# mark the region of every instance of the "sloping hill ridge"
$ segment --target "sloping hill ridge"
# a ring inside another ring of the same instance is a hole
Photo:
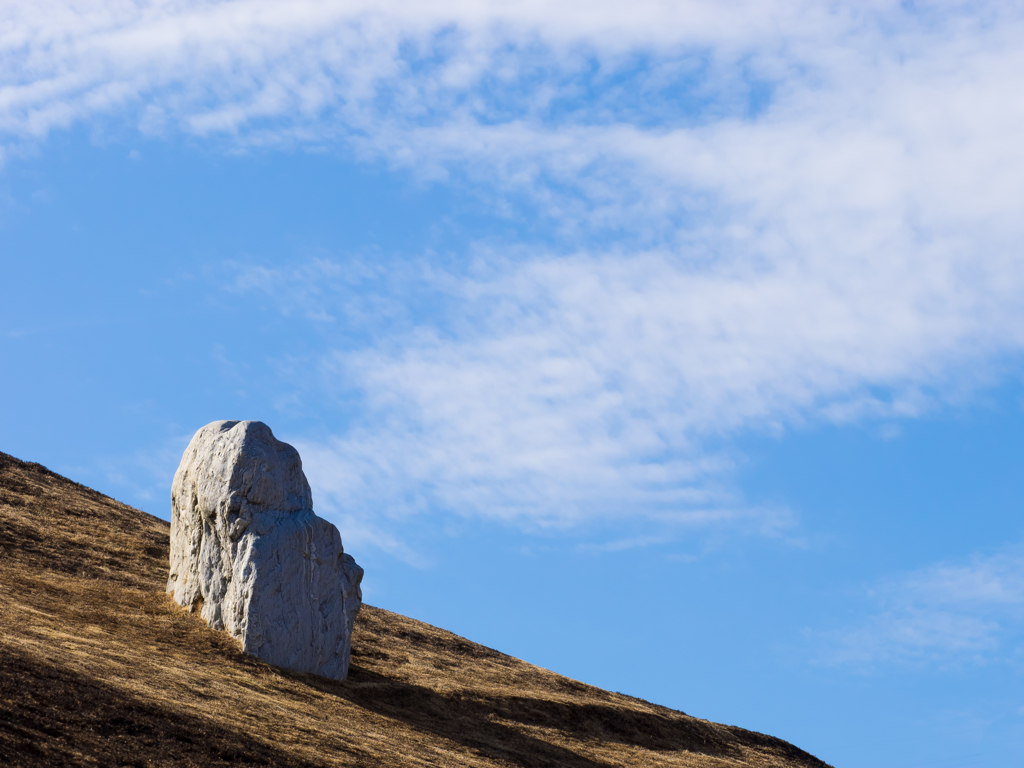
[[[242,654],[233,640],[173,603],[163,592],[168,560],[169,524],[31,463],[0,453],[0,766],[554,766],[788,766],[825,767],[823,762],[783,741],[739,728],[715,724],[637,699],[582,684],[423,623],[378,608],[363,606],[353,639],[353,663],[349,679],[343,683],[282,671]]]

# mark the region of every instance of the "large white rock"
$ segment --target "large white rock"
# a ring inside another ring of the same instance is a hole
[[[270,663],[339,680],[345,679],[349,669],[351,632],[361,603],[362,570],[344,550],[338,528],[313,513],[311,492],[297,450],[275,438],[269,427],[259,421],[218,421],[201,428],[189,443],[173,481],[170,568],[167,590],[179,604],[198,611],[211,627],[225,630],[240,641],[244,650]]]

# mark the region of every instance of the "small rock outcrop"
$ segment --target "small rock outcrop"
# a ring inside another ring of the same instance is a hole
[[[244,651],[277,666],[343,681],[349,669],[351,632],[361,603],[362,570],[344,550],[338,528],[313,513],[311,492],[296,449],[276,439],[268,426],[258,421],[219,421],[204,426],[191,440],[173,480],[169,592],[179,604],[199,613],[211,627],[225,630],[240,641]]]

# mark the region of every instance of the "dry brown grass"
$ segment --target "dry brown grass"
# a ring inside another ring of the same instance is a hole
[[[702,766],[826,766],[822,762],[781,740],[710,722],[570,680],[420,622],[365,605],[353,636],[353,670],[345,683],[285,672],[242,654],[233,640],[177,606],[163,594],[168,558],[168,524],[46,470],[0,453],[0,764],[15,766],[203,766],[234,765],[297,766]]]

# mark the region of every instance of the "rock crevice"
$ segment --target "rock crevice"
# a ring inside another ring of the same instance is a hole
[[[340,680],[345,678],[349,669],[351,632],[361,604],[362,570],[344,550],[338,528],[313,513],[311,491],[295,448],[274,438],[270,428],[258,421],[219,421],[199,429],[186,450],[173,480],[170,564],[167,590],[179,604],[199,612],[212,628],[223,629],[239,640],[244,651],[278,666]]]

